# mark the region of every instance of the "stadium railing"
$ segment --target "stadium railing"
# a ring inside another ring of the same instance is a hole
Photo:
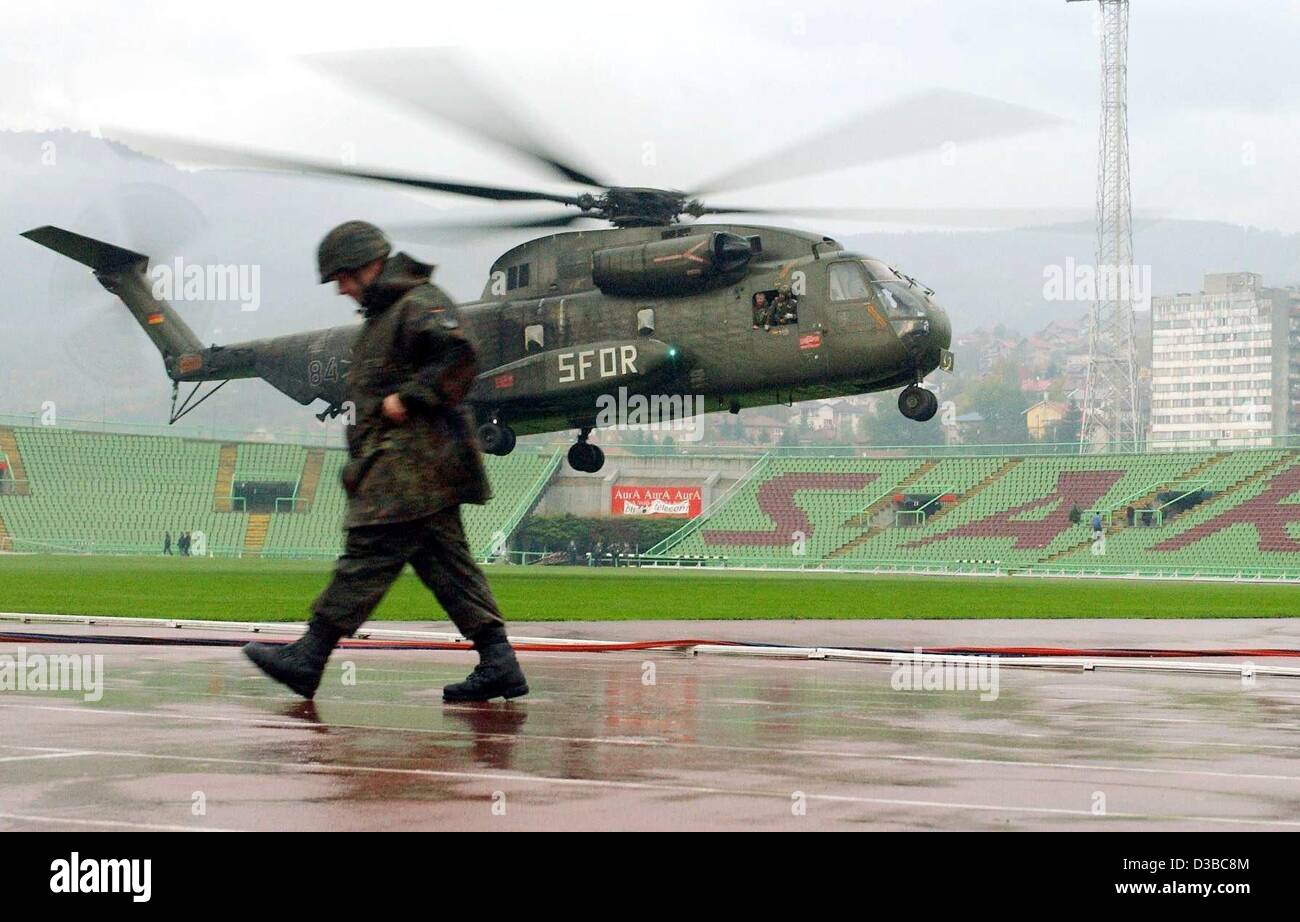
[[[1033,442],[998,444],[922,445],[797,445],[793,446],[680,443],[669,445],[640,445],[612,442],[602,446],[606,454],[633,457],[705,456],[722,458],[801,457],[819,458],[958,457],[1063,455],[1082,453],[1080,443]],[[341,424],[337,421],[297,430],[231,429],[182,422],[174,426],[143,424],[104,419],[60,418],[52,428],[101,433],[179,437],[199,440],[279,443],[313,447],[344,448]],[[1222,451],[1241,449],[1300,449],[1300,435],[1161,442],[1157,447],[1138,445],[1110,452],[1115,455],[1166,454],[1173,452]],[[0,414],[0,426],[43,428],[41,411],[25,414]],[[530,450],[566,449],[572,444],[567,435],[562,439],[528,441],[522,445]]]
[[[1132,579],[1197,579],[1257,582],[1300,582],[1300,566],[1295,569],[1268,567],[1244,568],[1193,566],[1165,567],[1032,565],[1009,567],[999,561],[969,562],[945,560],[887,561],[823,559],[799,563],[791,558],[753,558],[722,555],[714,557],[685,555],[680,557],[642,555],[640,566],[664,568],[702,568],[799,572],[836,572],[883,575],[934,575],[1026,576],[1048,578],[1102,577]]]

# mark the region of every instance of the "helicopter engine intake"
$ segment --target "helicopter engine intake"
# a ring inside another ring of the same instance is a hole
[[[604,293],[619,295],[652,295],[696,292],[733,283],[744,277],[754,252],[748,238],[725,232],[709,233],[679,236],[643,244],[612,247],[595,251],[592,256],[594,284]]]

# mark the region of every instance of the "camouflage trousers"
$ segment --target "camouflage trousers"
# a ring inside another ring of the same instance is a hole
[[[343,555],[339,558],[330,584],[315,600],[311,610],[350,636],[367,620],[409,562],[419,578],[428,587],[464,637],[471,638],[485,627],[505,625],[490,588],[469,549],[463,529],[458,505],[416,521],[349,528]]]

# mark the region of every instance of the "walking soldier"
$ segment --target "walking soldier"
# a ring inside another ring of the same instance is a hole
[[[478,373],[474,351],[460,329],[454,302],[430,280],[432,268],[403,253],[391,255],[391,244],[379,228],[357,220],[335,227],[320,244],[318,259],[321,283],[337,282],[339,292],[358,301],[365,321],[354,344],[346,395],[356,417],[347,430],[349,461],[342,473],[348,500],[345,547],[329,585],[314,602],[306,635],[290,645],[248,644],[243,651],[263,672],[309,699],[315,695],[329,655],[343,636],[351,636],[366,621],[408,562],[478,653],[481,661],[464,681],[443,688],[445,701],[482,701],[526,695],[528,688],[489,585],[470,552],[460,518],[460,503],[484,503],[491,495],[469,413],[461,404]]]

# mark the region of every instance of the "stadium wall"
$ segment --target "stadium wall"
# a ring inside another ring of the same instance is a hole
[[[707,509],[734,484],[749,473],[757,461],[757,457],[720,454],[711,456],[699,455],[669,454],[654,456],[623,455],[608,451],[604,468],[596,474],[581,473],[564,464],[547,487],[536,510],[537,515],[558,515],[569,514],[586,517],[605,516],[622,513],[613,507],[612,498],[615,487],[678,488],[698,489],[701,509]]]

